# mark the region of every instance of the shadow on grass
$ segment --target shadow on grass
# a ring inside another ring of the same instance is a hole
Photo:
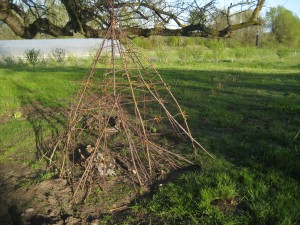
[[[300,144],[300,137],[295,138],[300,126],[300,97],[299,93],[300,79],[300,74],[262,74],[231,72],[192,71],[160,70],[164,79],[172,86],[173,92],[188,115],[188,121],[195,138],[217,157],[224,158],[232,163],[239,170],[246,168],[251,168],[267,177],[270,171],[276,171],[285,179],[291,178],[299,183],[300,173],[299,150]],[[129,208],[123,211],[101,215],[100,219],[110,218],[114,221],[110,224],[119,223],[131,216],[134,218],[140,214]],[[154,217],[143,213],[144,218],[135,220],[134,224],[164,224],[163,217]],[[150,202],[157,189],[157,185],[150,194],[144,195],[132,202],[133,207],[137,202],[145,200]],[[246,206],[245,212],[252,214],[249,206]],[[183,225],[184,218],[180,218]],[[275,216],[269,219],[276,220]],[[259,222],[257,218],[252,221]],[[185,185],[178,184],[181,188]]]
[[[299,95],[300,76],[298,72],[283,74],[268,74],[234,71],[210,71],[196,70],[160,69],[163,78],[170,84],[175,95],[189,116],[189,121],[194,135],[210,151],[225,158],[239,166],[250,166],[257,162],[264,168],[282,169],[289,175],[299,177],[300,171],[298,163],[294,163],[300,138],[293,140],[299,128],[300,120],[299,116],[300,112]],[[45,148],[45,137],[41,134],[45,126],[51,131],[46,135],[53,137],[58,134],[58,127],[64,126],[66,121],[62,116],[60,109],[61,104],[50,97],[43,102],[36,101],[34,94],[30,96],[22,93],[27,93],[31,90],[19,84],[15,83],[20,93],[19,97],[24,107],[30,108],[28,118],[35,132],[38,149]],[[47,74],[58,79],[74,79],[73,74],[78,79],[79,73],[83,73],[86,69],[78,67],[65,68],[63,67],[43,68],[28,68],[32,74]],[[64,76],[54,74],[59,70],[63,71]],[[21,68],[11,68],[12,71],[21,71]],[[280,160],[283,155],[285,160]],[[37,155],[41,155],[40,150]],[[290,158],[291,162],[287,162]]]
[[[296,159],[299,155],[298,151],[300,140],[294,138],[298,131],[300,126],[300,97],[299,93],[300,79],[300,73],[284,74],[268,74],[242,73],[232,71],[228,72],[206,71],[179,71],[179,75],[173,70],[161,70],[164,78],[170,83],[176,81],[174,91],[180,103],[190,116],[189,121],[194,135],[212,152],[225,158],[238,166],[252,166],[258,163],[264,171],[270,168],[281,171],[297,180],[300,176],[300,164]]]
[[[300,137],[295,138],[300,126],[300,98],[299,94],[300,78],[299,73],[281,74],[270,74],[250,73],[231,71],[222,72],[218,71],[176,70],[161,69],[162,76],[172,87],[173,92],[188,115],[188,120],[193,134],[210,152],[229,161],[238,168],[248,167],[257,169],[263,173],[271,169],[280,172],[284,175],[298,181],[300,177],[299,151]],[[24,108],[29,107],[28,120],[34,129],[36,138],[37,156],[44,155],[48,145],[44,131],[46,126],[46,137],[54,137],[58,134],[60,129],[66,125],[65,114],[59,114],[59,106],[55,107],[55,99],[50,99],[52,103],[50,108],[30,97],[20,94],[19,98]],[[150,193],[132,202],[132,206],[141,199],[150,198],[157,188],[154,184]],[[132,212],[124,210],[116,214],[118,218],[124,218]],[[68,76],[60,79],[67,79],[71,77],[74,69],[63,69]],[[31,91],[21,85],[15,84],[21,92]],[[55,72],[55,68],[42,69],[46,73]],[[35,68],[34,73],[42,72]],[[101,218],[107,216],[101,214]]]
[[[24,93],[31,93],[31,90],[19,84],[15,83],[14,84],[19,91],[24,94],[19,95],[19,99],[21,103],[22,110],[28,121],[31,125],[35,135],[36,149],[36,160],[40,159],[48,155],[51,151],[54,143],[59,135],[66,126],[67,116],[67,110],[59,103],[53,103],[49,104],[53,107],[43,106],[41,102]]]
[[[100,215],[96,217],[89,217],[86,222],[92,222],[96,220],[96,219],[105,220],[106,217],[112,216],[113,222],[113,224],[122,224],[127,218],[128,217],[132,216],[132,212],[130,208],[135,206],[137,203],[141,203],[146,199],[150,199],[153,197],[160,187],[165,185],[170,182],[172,182],[184,175],[189,173],[198,174],[196,173],[201,173],[201,167],[198,165],[193,165],[182,168],[170,172],[167,176],[167,177],[161,180],[154,182],[149,189],[149,191],[144,194],[139,196],[132,201],[127,205],[125,209],[118,209],[114,212],[110,213],[100,213]],[[142,216],[144,217],[137,218],[134,222],[134,224],[149,224],[149,218]],[[156,224],[161,224],[164,222],[160,220],[162,219],[155,219],[151,221]]]

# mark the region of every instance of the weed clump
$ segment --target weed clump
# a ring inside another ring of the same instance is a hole
[[[40,50],[33,49],[29,49],[25,51],[25,57],[29,63],[33,66],[35,66],[40,60],[41,54]]]

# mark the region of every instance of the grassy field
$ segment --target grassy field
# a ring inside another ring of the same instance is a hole
[[[187,113],[193,135],[214,155],[215,159],[203,157],[200,163],[200,170],[183,173],[164,185],[156,187],[153,194],[138,198],[126,212],[103,215],[100,220],[102,224],[299,224],[300,220],[300,73],[300,56],[294,56],[283,60],[275,57],[262,60],[247,60],[237,61],[233,60],[168,62],[158,61],[156,66],[166,82],[170,84],[175,95]],[[81,80],[86,71],[86,66],[38,66],[34,67],[16,65],[14,66],[1,66],[0,74],[0,164],[19,163],[40,172],[44,162],[37,159],[42,153],[44,140],[55,136],[65,125],[65,117],[60,113],[67,107],[72,95],[77,87],[76,81]],[[46,180],[52,176],[45,176]]]

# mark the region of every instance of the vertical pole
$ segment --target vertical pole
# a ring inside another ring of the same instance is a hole
[[[111,40],[111,60],[113,72],[113,89],[114,99],[116,102],[116,78],[115,61],[115,41],[117,41],[116,34],[116,30],[115,24],[116,26],[115,13],[114,14],[115,7],[114,0],[109,0],[110,14],[110,18]]]
[[[257,29],[256,34],[256,47],[259,47],[259,33]]]

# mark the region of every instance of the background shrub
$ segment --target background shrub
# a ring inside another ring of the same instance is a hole
[[[166,40],[166,42],[167,46],[172,47],[177,47],[179,44],[179,38],[176,36],[170,36],[172,37],[168,37]]]
[[[178,50],[178,51],[179,60],[182,62],[187,62],[192,59],[192,52],[190,48],[182,48]]]
[[[133,39],[133,43],[139,47],[146,49],[152,49],[152,43],[150,39],[148,38],[140,37],[135,38]]]
[[[194,47],[196,48],[191,48],[189,49],[191,56],[194,61],[202,61],[203,59],[203,51],[202,49],[198,47],[199,48]]]
[[[52,51],[52,55],[57,62],[60,63],[64,62],[65,60],[66,54],[65,49],[59,48],[54,49]]]
[[[281,59],[282,59],[288,56],[289,56],[289,49],[287,48],[279,48],[278,50],[277,48],[276,55]]]
[[[25,57],[30,64],[34,66],[38,63],[40,59],[41,53],[39,50],[33,49],[29,49],[25,51]]]
[[[252,58],[256,55],[256,51],[255,51],[256,49],[249,47],[237,47],[233,49],[234,55],[236,59],[240,59],[241,60],[245,59]]]
[[[16,61],[14,57],[12,56],[3,56],[1,59],[1,64],[5,66],[11,66],[17,63],[16,62]]]
[[[169,51],[165,48],[158,48],[160,49],[156,50],[156,54],[160,62],[168,62],[169,60],[169,55],[170,55]]]

